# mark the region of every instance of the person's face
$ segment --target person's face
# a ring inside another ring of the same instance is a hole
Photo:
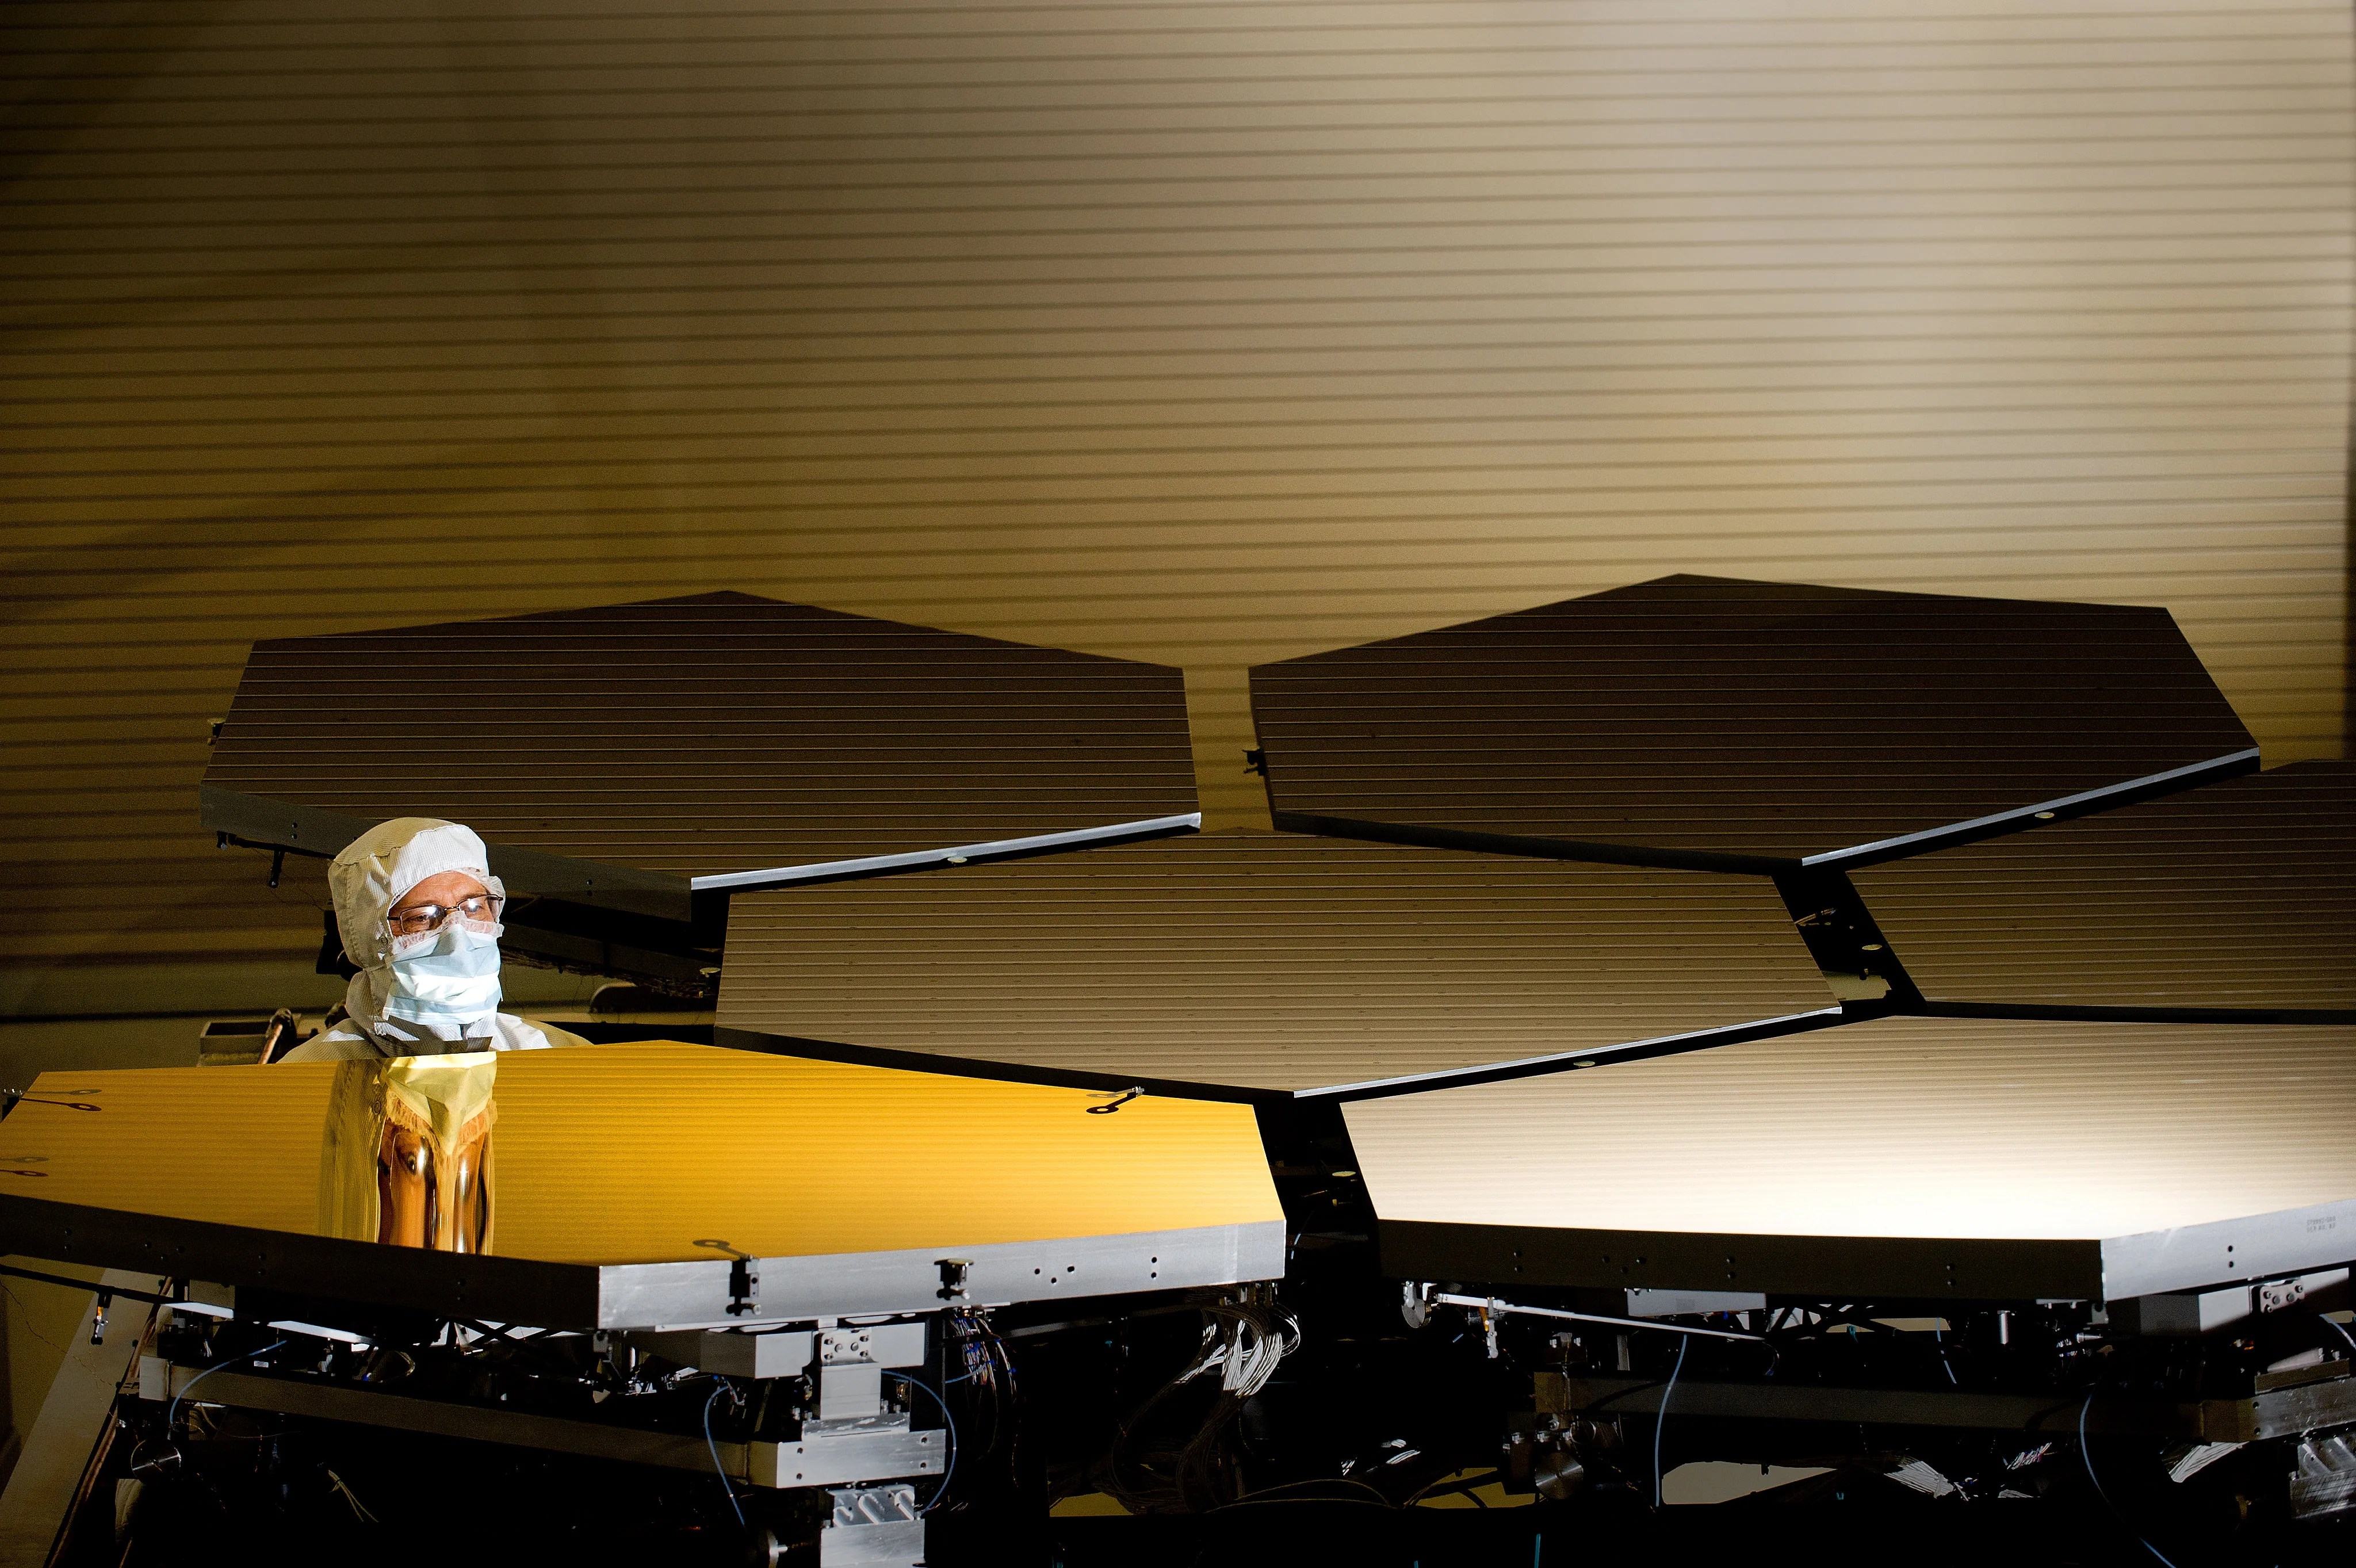
[[[387,915],[387,927],[395,937],[414,936],[434,929],[445,919],[455,917],[475,925],[491,925],[498,920],[498,904],[482,882],[463,871],[449,871],[425,878],[402,894]]]

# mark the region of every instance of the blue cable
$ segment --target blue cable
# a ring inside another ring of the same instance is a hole
[[[2078,1426],[2082,1462],[2104,1505],[2165,1568],[2175,1568],[2175,1564],[2126,1520],[2109,1498],[2094,1467],[2087,1440],[2087,1419],[2095,1392],[2091,1390],[2082,1407]]]
[[[953,1417],[945,1400],[939,1392],[919,1380],[901,1373],[894,1373],[901,1380],[926,1392],[933,1399],[943,1414],[948,1436],[948,1453],[941,1484],[932,1498],[919,1513],[928,1515],[947,1496],[957,1456],[957,1438]]]
[[[1655,1507],[1657,1511],[1663,1505],[1662,1443],[1669,1404],[1693,1336],[1681,1334],[1678,1354],[1670,1378],[1665,1385],[1656,1416],[1655,1437],[1654,1447],[1655,1493]]]
[[[723,1483],[740,1528],[744,1528],[746,1523],[731,1478],[721,1463],[712,1432],[712,1418],[713,1406],[723,1393],[734,1395],[734,1387],[723,1380],[716,1382],[703,1410],[703,1429],[714,1470]]]
[[[217,1363],[191,1379],[172,1400],[167,1407],[166,1435],[167,1439],[173,1429],[178,1407],[188,1392],[206,1378],[215,1372],[238,1362],[257,1360],[285,1346],[290,1341],[283,1339],[261,1350],[241,1356],[234,1356]]]

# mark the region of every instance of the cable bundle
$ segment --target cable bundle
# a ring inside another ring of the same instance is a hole
[[[1221,1436],[1248,1400],[1266,1386],[1286,1356],[1300,1348],[1301,1331],[1295,1316],[1269,1302],[1256,1300],[1248,1294],[1242,1299],[1194,1304],[1206,1319],[1195,1358],[1121,1423],[1102,1475],[1102,1487],[1134,1512],[1197,1511],[1234,1500],[1242,1494],[1238,1479],[1220,1451]],[[1167,1427],[1173,1403],[1190,1384],[1198,1385],[1216,1369],[1218,1391],[1198,1420],[1173,1444],[1171,1436],[1149,1446],[1150,1434],[1155,1427]]]
[[[1296,1319],[1271,1307],[1221,1305],[1207,1308],[1201,1349],[1195,1360],[1173,1381],[1183,1384],[1217,1369],[1222,1391],[1246,1400],[1266,1386],[1285,1356],[1299,1348],[1300,1329]]]

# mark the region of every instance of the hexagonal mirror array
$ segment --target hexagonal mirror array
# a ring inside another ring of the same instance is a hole
[[[2108,1081],[2112,1169],[2128,1173],[2182,1130],[2181,1079],[2316,1081],[2319,1106],[2350,1082],[2338,1025],[2355,1023],[2350,769],[2315,763],[2259,774],[2250,738],[2164,611],[1676,578],[1259,668],[1251,679],[1276,831],[1149,838],[1195,822],[1180,673],[733,596],[260,645],[207,780],[208,822],[263,843],[405,812],[470,820],[504,853],[667,878],[688,895],[731,896],[717,1015],[721,1043],[862,1064],[1192,1098],[1343,1101],[1398,1268],[1482,1256],[1496,1278],[1556,1254],[1559,1283],[1612,1283],[1565,1260],[1647,1234],[1751,1235],[1708,1190],[1758,1166],[1824,1197],[1753,1218],[1810,1241],[1784,1261],[1872,1255],[1919,1285],[1937,1238],[2020,1244],[2001,1268],[2098,1274],[2150,1213],[2007,1197],[2005,1140],[1964,1135],[2011,1093],[2059,1107]],[[1942,1185],[1986,1197],[1968,1237],[1931,1208],[1904,1225],[1858,1217],[1832,1197],[1875,1186],[1875,1149],[1918,1133],[1947,1153]],[[1730,1272],[1656,1243],[1644,1283],[1706,1289]],[[2347,1163],[2321,1123],[2289,1155],[2319,1181]],[[413,760],[399,741],[427,713],[457,744]],[[2333,1193],[2285,1187],[2220,1201],[2310,1208]],[[1670,1136],[1726,1122],[1724,1147]],[[2001,1261],[1962,1248],[1955,1278]],[[991,837],[994,855],[945,853]]]

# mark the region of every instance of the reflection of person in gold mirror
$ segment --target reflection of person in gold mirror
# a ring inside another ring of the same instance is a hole
[[[330,1093],[320,1175],[320,1230],[326,1235],[452,1251],[486,1252],[491,1248],[493,1207],[492,1134],[498,1113],[493,1093],[498,1058],[489,1051],[340,1063]]]
[[[345,1003],[319,1035],[279,1058],[284,1061],[383,1058],[585,1044],[566,1031],[499,1012],[502,884],[487,871],[487,856],[481,838],[462,825],[431,819],[403,818],[384,822],[345,847],[329,866],[329,883],[345,953],[359,969],[348,984]]]

